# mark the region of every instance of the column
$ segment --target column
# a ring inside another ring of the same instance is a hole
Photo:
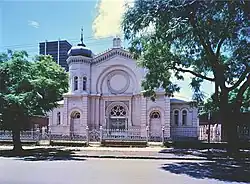
[[[169,97],[165,97],[165,104],[164,109],[165,113],[164,111],[165,115],[165,120],[163,125],[165,129],[164,134],[165,137],[168,138],[170,137],[170,127],[171,129],[170,124],[170,115],[171,117],[170,111],[171,113],[170,106],[170,99]]]
[[[105,126],[104,121],[105,123],[104,116],[104,110],[105,110],[104,106],[104,102],[103,98],[100,98],[100,109],[99,113],[100,125]]]
[[[147,119],[147,99],[145,97],[141,96],[141,113],[140,111],[141,117],[140,121],[141,123],[141,135],[142,137],[146,137],[147,131],[146,133]]]
[[[95,124],[96,128],[98,128],[100,123],[99,122],[99,111],[100,107],[99,102],[100,98],[98,95],[96,98],[96,103],[95,104],[96,108],[95,117]]]
[[[83,112],[81,119],[80,117],[81,121],[81,129],[80,127],[81,134],[86,135],[86,129],[88,121],[88,116],[87,118],[88,114],[88,96],[83,96],[82,99],[82,114]]]
[[[91,111],[90,114],[91,114],[91,118],[90,123],[94,125],[95,123],[95,96],[92,96],[91,98],[91,102],[90,107]]]
[[[131,128],[132,124],[132,96],[129,100],[129,113],[128,124],[128,128]]]

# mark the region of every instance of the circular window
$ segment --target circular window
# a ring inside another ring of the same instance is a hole
[[[107,78],[107,85],[110,92],[114,94],[120,94],[125,92],[128,88],[130,83],[129,76],[126,72],[119,70],[118,70],[110,73]]]

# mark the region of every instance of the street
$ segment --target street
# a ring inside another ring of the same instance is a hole
[[[86,183],[95,184],[140,184],[163,184],[167,183],[180,184],[210,184],[235,183],[237,182],[219,180],[209,177],[204,177],[203,173],[199,173],[193,165],[199,166],[205,161],[186,161],[182,160],[181,163],[185,165],[186,164],[191,166],[187,171],[183,170],[183,172],[176,169],[181,160],[135,160],[123,159],[125,160],[117,159],[86,159],[82,158],[67,160],[34,160],[14,158],[0,158],[0,183],[3,184],[82,184]],[[225,172],[222,169],[221,172]],[[181,169],[186,169],[185,167]]]

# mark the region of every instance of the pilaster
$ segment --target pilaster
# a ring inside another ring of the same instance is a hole
[[[69,118],[68,115],[69,117],[68,112],[68,98],[65,98],[64,96],[64,102],[63,106],[64,104],[63,111],[63,120],[62,124],[65,126],[69,125],[68,118]]]
[[[133,114],[132,109],[132,96],[129,100],[129,115],[128,122],[129,120],[128,125],[128,127],[129,129],[132,125],[132,118]]]
[[[147,135],[146,127],[147,125],[147,99],[145,97],[141,96],[141,114],[140,112],[141,116],[141,120],[140,118],[141,126],[141,135],[142,137],[146,137]]]
[[[82,111],[83,115],[81,125],[84,127],[88,126],[87,125],[88,119],[87,114],[88,116],[88,96],[83,96],[82,99]]]
[[[164,110],[165,116],[164,116],[165,118],[164,125],[163,125],[165,130],[164,131],[164,136],[168,138],[170,137],[170,127],[171,129],[170,124],[170,118],[171,114],[170,111],[171,113],[170,104],[170,99],[169,97],[165,97],[165,101]]]
[[[100,105],[99,102],[100,102],[100,98],[98,95],[96,98],[96,104],[95,102],[96,107],[96,111],[95,116],[96,120],[95,118],[95,122],[94,122],[96,127],[99,127],[100,122],[99,121],[100,112],[99,114]]]

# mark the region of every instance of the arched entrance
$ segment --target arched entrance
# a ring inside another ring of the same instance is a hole
[[[150,139],[153,141],[160,141],[161,139],[161,131],[162,133],[161,127],[162,129],[161,124],[161,115],[159,111],[153,111],[150,113],[150,117],[149,121],[150,119],[149,133]]]
[[[108,124],[107,125],[108,129],[117,130],[123,130],[127,129],[128,125],[127,126],[128,120],[128,115],[127,108],[124,106],[126,105],[119,104],[112,106],[112,107],[109,112]]]
[[[71,118],[70,121],[70,133],[71,135],[75,135],[80,133],[80,117],[81,117],[79,112],[77,111],[75,111],[71,113],[70,118]]]

